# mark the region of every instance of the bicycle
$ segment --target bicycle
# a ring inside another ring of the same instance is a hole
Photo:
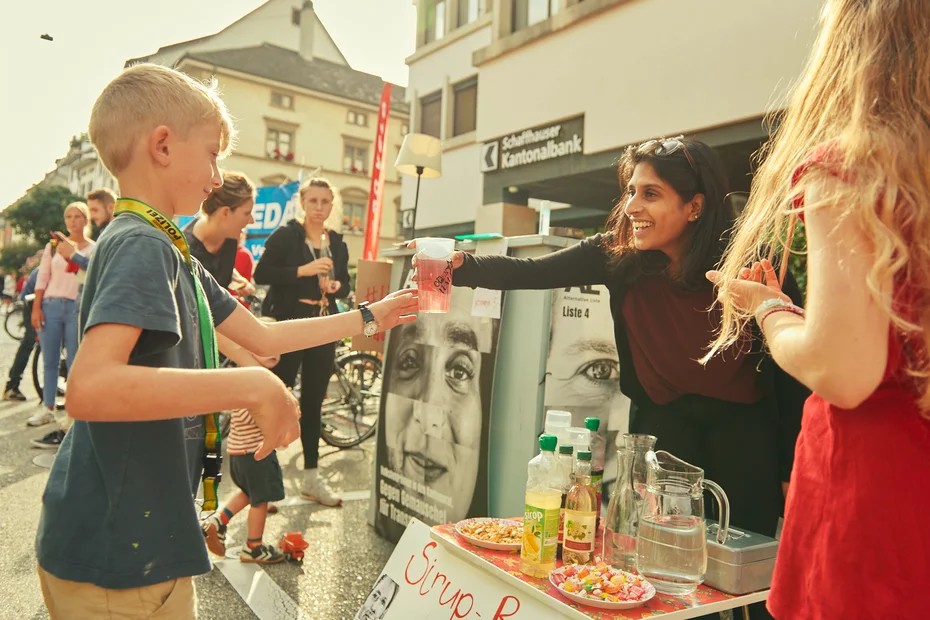
[[[321,437],[328,445],[341,449],[346,449],[356,446],[374,435],[379,414],[382,380],[382,362],[379,356],[365,352],[351,352],[345,345],[337,349],[337,356],[321,411]],[[228,437],[231,420],[231,412],[220,412],[220,428],[224,437]],[[298,373],[293,390],[295,397],[300,398],[300,373]],[[221,364],[222,368],[234,367],[235,363],[225,358]]]
[[[33,384],[41,400],[43,392],[44,368],[41,345],[37,342],[33,355],[32,364],[32,374]],[[60,357],[57,394],[57,398],[64,398],[67,385],[67,375],[68,373],[66,351],[62,349]]]
[[[337,358],[321,410],[322,418],[321,436],[327,444],[340,449],[347,449],[358,445],[375,434],[379,414],[382,383],[382,362],[379,356],[365,352],[349,352]]]
[[[27,318],[25,315],[26,301],[19,297],[8,304],[6,308],[4,320],[4,328],[7,334],[15,340],[22,340],[25,335]]]

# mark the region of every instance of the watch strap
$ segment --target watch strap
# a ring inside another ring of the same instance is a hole
[[[362,302],[358,307],[362,315],[363,321],[366,324],[372,323],[376,323],[376,320],[374,316],[369,307],[369,302]]]

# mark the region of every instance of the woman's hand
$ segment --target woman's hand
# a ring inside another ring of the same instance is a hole
[[[309,277],[327,274],[327,273],[333,269],[333,261],[329,258],[321,258],[305,264],[298,267],[297,274],[298,277]]]
[[[330,295],[337,293],[341,288],[341,282],[326,276],[319,276],[320,290],[324,293]]]
[[[713,270],[706,273],[706,277],[718,287],[718,300],[723,301],[728,301],[741,311],[752,313],[765,301],[778,298],[791,303],[791,299],[782,291],[774,267],[767,259],[754,264],[752,268],[745,268],[740,272],[738,280],[728,283],[721,282],[721,272]]]
[[[379,331],[386,331],[398,325],[416,320],[415,314],[418,310],[418,299],[416,295],[416,289],[405,289],[390,294],[381,300],[370,305],[370,309],[379,327]]]
[[[464,262],[464,257],[465,253],[461,251],[453,251],[451,259],[453,270],[460,268]],[[416,239],[407,244],[407,249],[416,249]],[[412,280],[417,281],[417,277],[415,273]],[[413,264],[414,269],[416,264],[414,259]]]
[[[34,304],[31,320],[32,325],[37,332],[41,330],[44,326],[45,319],[44,318],[44,314],[41,308],[38,304]]]

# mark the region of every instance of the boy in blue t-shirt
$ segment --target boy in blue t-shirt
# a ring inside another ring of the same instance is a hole
[[[206,413],[247,407],[264,439],[254,458],[261,459],[299,437],[297,402],[281,381],[265,368],[212,369],[216,346],[214,330],[254,354],[264,356],[313,347],[362,332],[371,333],[413,320],[417,302],[411,291],[400,291],[360,312],[270,324],[260,322],[234,300],[189,254],[182,235],[170,220],[177,215],[193,215],[213,188],[223,183],[216,161],[229,151],[235,131],[225,106],[213,89],[169,68],[143,64],[127,69],[104,89],[94,106],[88,131],[102,162],[118,180],[121,194],[116,218],[101,237],[87,274],[80,317],[83,340],[70,373],[66,407],[75,422],[62,443],[45,489],[36,543],[41,588],[52,620],[103,617],[188,619],[196,616],[192,577],[211,570],[194,500],[208,452],[216,449],[205,433]]]

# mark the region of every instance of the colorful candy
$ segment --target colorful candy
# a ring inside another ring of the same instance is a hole
[[[586,598],[616,603],[637,601],[643,598],[649,589],[648,584],[642,577],[621,571],[613,568],[598,558],[594,565],[575,565],[567,566],[554,576],[557,587],[569,593]]]

